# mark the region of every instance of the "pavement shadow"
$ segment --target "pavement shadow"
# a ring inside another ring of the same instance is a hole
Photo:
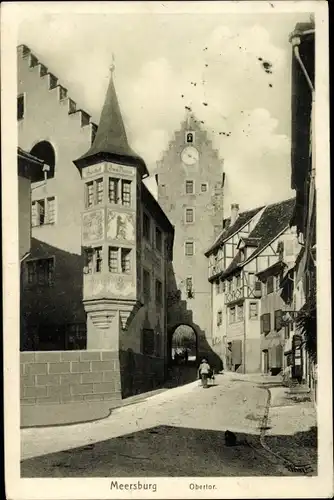
[[[29,478],[82,477],[107,477],[111,478],[128,477],[177,477],[268,476],[292,476],[288,469],[282,471],[282,466],[261,448],[258,435],[252,434],[236,433],[237,441],[236,446],[227,446],[225,439],[225,431],[184,427],[169,425],[159,425],[133,433],[72,449],[28,459],[21,462],[21,477]],[[314,448],[314,442],[302,433],[297,433],[299,442],[303,441],[309,453]],[[275,436],[285,448],[292,445],[287,436]]]

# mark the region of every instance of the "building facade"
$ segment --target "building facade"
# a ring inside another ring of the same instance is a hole
[[[73,350],[95,352],[100,360],[112,352],[114,367],[111,380],[103,380],[108,385],[113,384],[113,393],[119,393],[124,397],[150,389],[163,381],[166,373],[167,331],[167,288],[168,273],[172,266],[174,228],[158,203],[143,183],[148,174],[145,162],[129,147],[112,75],[98,127],[90,121],[90,116],[68,97],[67,91],[26,46],[19,46],[18,51],[18,123],[20,148],[25,147],[41,168],[33,171],[31,187],[27,184],[24,215],[32,236],[28,254],[21,265],[22,286],[21,306],[23,350],[44,351],[61,351]],[[95,376],[94,383],[102,377],[102,373]]]
[[[52,349],[68,349],[86,346],[86,317],[82,302],[82,277],[83,259],[81,247],[81,215],[84,205],[80,175],[71,161],[87,150],[92,141],[96,127],[91,121],[89,114],[80,109],[68,95],[68,91],[28,47],[22,45],[17,48],[18,88],[17,104],[18,114],[18,145],[43,162],[45,170],[40,170],[32,177],[31,192],[31,253],[22,265],[23,289],[21,307],[25,322],[23,335],[26,339],[26,348],[43,350]]]
[[[235,213],[236,205],[232,206],[231,217],[226,228],[206,253],[209,261],[209,280],[212,286],[213,300],[212,314],[214,325],[214,334],[221,346],[220,350],[226,369],[246,373],[256,373],[261,371],[261,309],[262,285],[257,274],[275,263],[278,259],[278,238],[288,230],[288,225],[294,204],[294,199],[240,213]]]
[[[171,336],[179,325],[186,324],[193,328],[197,337],[198,352],[205,354],[213,348],[211,313],[211,288],[207,278],[207,263],[204,253],[217,233],[221,231],[223,223],[223,196],[224,182],[223,163],[208,137],[207,133],[197,119],[189,113],[162,156],[157,166],[158,199],[163,209],[168,216],[175,228],[173,271],[173,277],[170,277],[171,309],[169,328]],[[175,292],[179,292],[178,300],[175,300]]]

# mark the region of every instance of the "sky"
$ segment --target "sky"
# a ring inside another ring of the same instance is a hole
[[[241,210],[292,197],[294,193],[290,188],[290,154],[291,48],[288,38],[296,23],[309,20],[309,13],[211,13],[196,13],[188,9],[187,13],[152,12],[147,4],[142,11],[122,13],[116,12],[84,13],[22,8],[19,13],[18,43],[26,44],[68,90],[70,96],[98,122],[110,75],[109,69],[114,54],[115,62],[114,79],[129,141],[133,149],[143,157],[152,176],[147,182],[149,189],[156,195],[154,175],[157,162],[185,116],[185,106],[190,107],[198,120],[204,121],[204,127],[223,161],[226,175],[225,196],[225,212],[229,210],[230,203],[239,203]]]

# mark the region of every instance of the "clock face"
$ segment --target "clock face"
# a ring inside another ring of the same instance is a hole
[[[181,158],[184,164],[188,165],[192,165],[196,163],[197,162],[199,158],[199,154],[196,148],[189,146],[184,149],[181,154]]]

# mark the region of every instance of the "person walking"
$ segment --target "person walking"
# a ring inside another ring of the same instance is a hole
[[[202,360],[198,371],[199,377],[202,381],[202,386],[203,388],[207,388],[208,386],[208,378],[211,370],[210,366],[205,358]]]

